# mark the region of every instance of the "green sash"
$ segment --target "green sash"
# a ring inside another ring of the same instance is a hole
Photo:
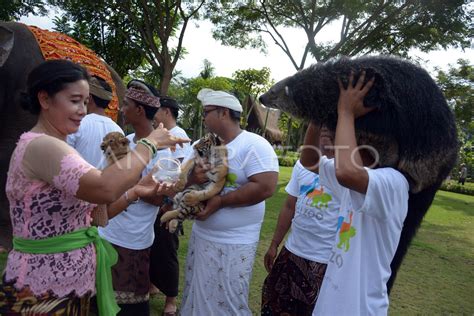
[[[118,257],[117,253],[113,247],[104,239],[100,238],[97,227],[81,228],[76,231],[62,235],[38,240],[25,239],[16,237],[13,238],[13,247],[16,251],[33,254],[52,254],[70,251],[82,248],[93,242],[96,249],[97,258],[96,277],[97,299],[99,315],[104,316],[115,316],[120,310],[116,302],[112,284],[111,267],[116,264]]]

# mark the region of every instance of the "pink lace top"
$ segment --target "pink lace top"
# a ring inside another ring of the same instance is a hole
[[[83,160],[77,153],[71,152],[60,159],[60,172],[52,178],[53,184],[39,180],[33,180],[27,177],[22,163],[27,145],[34,139],[44,134],[29,132],[22,135],[13,153],[7,178],[6,191],[10,206],[10,212],[14,236],[32,239],[38,239],[65,234],[90,225],[90,213],[95,205],[75,198],[79,185],[79,179],[93,167]],[[63,297],[73,292],[77,296],[82,296],[87,293],[95,293],[95,272],[96,262],[94,246],[91,244],[83,248],[64,253],[41,255],[21,253],[13,250],[9,253],[6,271],[6,281],[15,281],[15,286],[18,290],[28,285],[36,296],[49,291],[58,297]]]

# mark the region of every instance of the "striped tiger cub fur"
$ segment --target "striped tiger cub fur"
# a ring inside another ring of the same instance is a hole
[[[175,231],[179,223],[186,219],[193,219],[197,213],[205,208],[205,201],[220,193],[225,184],[228,170],[227,159],[227,148],[222,143],[220,139],[212,133],[207,133],[194,147],[194,159],[190,159],[183,164],[180,176],[175,186],[178,192],[173,199],[173,210],[165,213],[161,218],[161,223],[169,222],[168,228],[171,233]],[[205,184],[195,184],[185,188],[188,178],[195,166],[198,159],[207,160],[211,167],[206,173],[208,180]]]

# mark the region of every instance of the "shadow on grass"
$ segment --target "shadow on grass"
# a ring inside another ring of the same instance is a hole
[[[474,216],[474,198],[470,196],[460,195],[462,194],[456,194],[456,196],[447,196],[448,194],[443,192],[437,194],[435,200],[435,204],[445,210],[450,211],[462,211],[465,215],[470,216]],[[455,195],[452,192],[450,195]]]

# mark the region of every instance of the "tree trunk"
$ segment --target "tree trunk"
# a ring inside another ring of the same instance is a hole
[[[291,145],[291,141],[292,123],[292,117],[290,117],[288,118],[287,131],[287,139],[286,143],[284,147],[284,153],[285,155]]]
[[[169,88],[172,77],[173,68],[170,62],[165,62],[165,63],[162,68],[162,75],[160,85],[160,94],[164,96],[166,96]]]

